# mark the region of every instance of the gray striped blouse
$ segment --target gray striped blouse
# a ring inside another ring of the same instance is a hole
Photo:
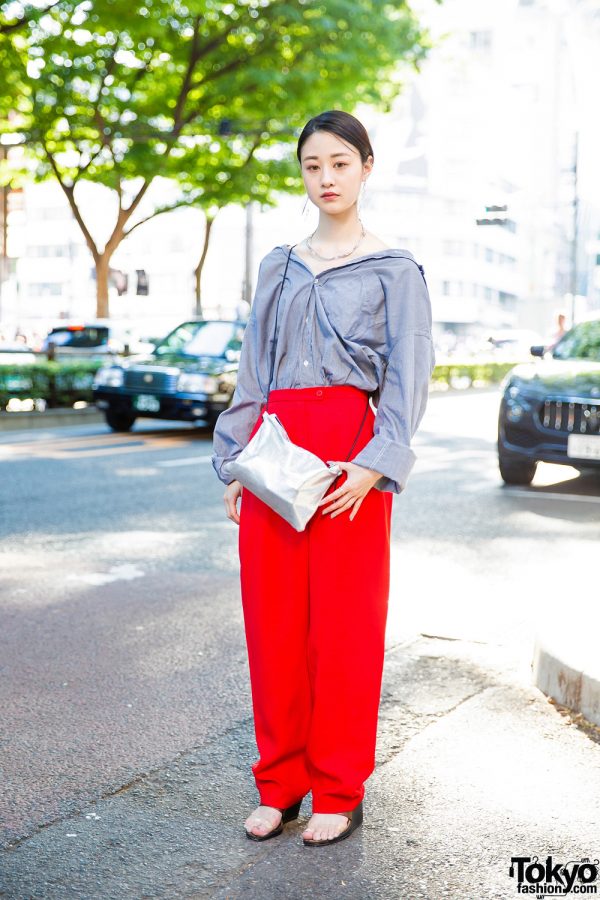
[[[314,275],[305,262],[292,250],[279,306],[277,343],[271,389],[350,384],[370,392],[376,409],[373,438],[350,461],[378,472],[383,476],[374,484],[377,489],[401,494],[417,456],[409,446],[426,409],[430,378],[435,364],[431,304],[423,269],[408,250],[391,248],[366,254]],[[277,245],[261,261],[253,303],[243,339],[237,383],[230,407],[221,413],[214,427],[212,464],[220,480],[226,485],[235,479],[228,472],[228,465],[245,446],[267,396],[276,303],[290,245]]]

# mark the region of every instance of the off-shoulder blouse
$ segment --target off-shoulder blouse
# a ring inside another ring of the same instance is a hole
[[[379,490],[401,493],[417,458],[410,444],[425,412],[431,375],[435,366],[431,303],[423,269],[406,249],[387,248],[354,258],[346,263],[323,270],[316,276],[293,249],[279,302],[276,351],[271,389],[349,384],[370,392],[376,411],[372,439],[350,461],[383,474],[374,485]],[[253,303],[243,338],[236,388],[230,406],[219,415],[214,429],[212,463],[220,480],[226,485],[235,479],[228,472],[228,465],[245,447],[267,397],[277,300],[290,246],[277,245],[261,260]]]

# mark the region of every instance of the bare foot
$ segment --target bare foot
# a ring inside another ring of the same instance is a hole
[[[302,833],[302,837],[311,840],[329,840],[335,837],[343,831],[349,826],[349,821],[348,817],[342,814],[324,814],[314,813],[311,817],[305,829]]]
[[[282,819],[282,815],[281,811],[273,807],[263,805],[259,805],[250,815],[246,820],[244,824],[247,831],[258,836],[262,836],[277,828]]]

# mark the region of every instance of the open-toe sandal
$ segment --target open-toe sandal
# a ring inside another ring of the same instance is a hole
[[[252,833],[246,829],[246,835],[249,839],[257,841],[263,841],[276,836],[282,833],[284,825],[288,822],[297,819],[299,814],[302,801],[303,798],[287,808],[272,807],[282,812],[282,817],[280,823],[265,834],[261,835]],[[269,825],[265,821],[264,825]],[[257,822],[260,821],[257,816]]]
[[[305,846],[323,846],[332,844],[347,838],[363,821],[363,808],[362,801],[352,810],[340,813],[338,814],[346,816],[349,820],[347,827],[341,833],[330,839],[315,840],[303,838],[303,842]]]

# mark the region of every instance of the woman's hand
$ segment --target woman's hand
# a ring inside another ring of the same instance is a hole
[[[349,519],[352,521],[359,509],[365,496],[377,481],[382,477],[381,473],[357,464],[349,462],[331,460],[327,462],[336,462],[338,466],[347,472],[347,477],[343,484],[320,501],[319,506],[331,504],[322,510],[322,514],[331,513],[332,518],[353,506]]]
[[[237,507],[237,501],[242,492],[242,485],[239,481],[235,480],[226,486],[226,489],[224,495],[224,499],[227,517],[237,524],[239,525],[240,519]]]

